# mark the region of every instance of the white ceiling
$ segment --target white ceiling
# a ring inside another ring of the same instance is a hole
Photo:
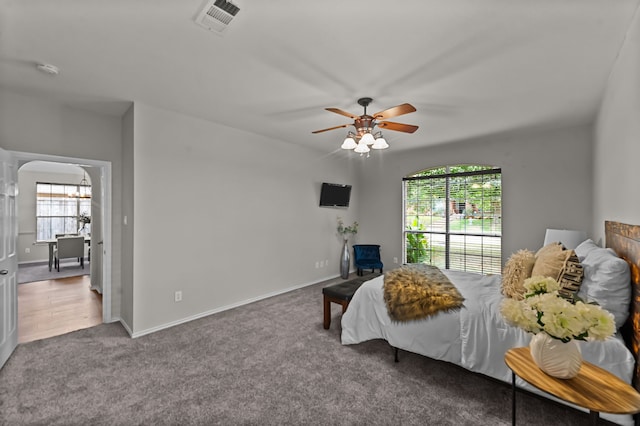
[[[418,111],[391,120],[421,126],[415,134],[384,131],[392,150],[397,150],[510,131],[554,127],[593,121],[610,71],[640,0],[408,0],[395,2],[376,0],[233,0],[241,10],[222,36],[195,25],[194,19],[206,2],[199,0],[0,0],[0,86],[17,92],[54,99],[79,108],[121,115],[132,101],[161,107],[297,144],[314,147],[329,152],[337,149],[348,129],[340,129],[312,136],[311,131],[351,122],[348,118],[323,110],[332,106],[361,115],[357,99],[366,95],[373,98],[369,113],[407,102],[413,104]],[[56,78],[36,71],[36,62],[52,63],[62,70]]]

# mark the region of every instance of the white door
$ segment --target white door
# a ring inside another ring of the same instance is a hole
[[[17,217],[16,208],[17,186],[17,165],[12,164],[10,154],[0,148],[0,368],[4,365],[16,347],[18,339],[17,318],[17,274],[18,266],[16,249],[17,233]]]
[[[103,198],[102,193],[105,186],[103,177],[101,172],[98,176],[94,173],[90,173],[92,189],[92,200],[91,213],[92,217],[91,230],[91,261],[90,265],[91,271],[91,288],[103,294],[103,268],[102,264],[103,258],[103,251],[102,227],[103,219]],[[94,184],[99,180],[99,185]],[[95,189],[99,189],[99,194]]]

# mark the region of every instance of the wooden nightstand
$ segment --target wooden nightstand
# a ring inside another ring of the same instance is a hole
[[[634,414],[640,412],[640,395],[636,390],[616,376],[601,368],[584,361],[578,375],[571,379],[557,379],[546,374],[536,365],[532,358],[528,347],[521,347],[508,350],[505,355],[505,362],[512,371],[512,387],[513,391],[512,410],[512,425],[516,424],[516,375],[537,388],[565,401],[589,409],[593,426],[597,424],[600,412],[615,414]]]

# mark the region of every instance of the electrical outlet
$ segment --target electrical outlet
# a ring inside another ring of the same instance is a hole
[[[182,300],[182,291],[176,291],[174,297],[174,301],[177,302],[181,302]]]
[[[396,265],[398,263],[398,259],[399,258],[395,257],[394,256],[393,261]]]
[[[325,260],[325,266],[328,267],[328,260],[329,259]]]
[[[319,265],[319,261],[316,261],[315,263],[315,267],[316,269],[320,267]]]
[[[323,268],[324,266],[324,261],[321,260],[320,263],[320,268]]]
[[[30,248],[25,248],[25,253],[28,254],[30,253]]]

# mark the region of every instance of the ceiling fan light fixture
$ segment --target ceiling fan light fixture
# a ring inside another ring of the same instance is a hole
[[[356,148],[357,144],[354,138],[354,134],[350,132],[345,139],[342,145],[341,146],[342,149],[351,150]]]
[[[366,133],[364,133],[361,137],[360,143],[364,143],[367,145],[372,145],[375,141],[375,140],[372,134],[368,132]]]
[[[377,150],[389,148],[388,144],[382,135],[380,131],[376,136],[376,137],[375,141],[371,147],[373,149],[377,149]]]
[[[370,150],[365,141],[364,143],[362,138],[354,150],[357,153],[363,154],[364,153],[368,153]]]

